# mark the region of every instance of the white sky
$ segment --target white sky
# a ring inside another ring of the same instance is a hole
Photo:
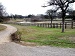
[[[0,0],[0,1],[6,8],[7,13],[12,14],[18,14],[22,15],[35,14],[35,15],[40,14],[45,14],[46,10],[47,10],[51,7],[47,8],[40,7],[45,4],[43,3],[45,3],[49,0]],[[73,7],[74,9],[75,5],[75,3]]]

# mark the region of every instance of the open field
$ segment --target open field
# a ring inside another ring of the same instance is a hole
[[[6,26],[0,25],[0,31],[4,30],[5,28],[6,30]]]
[[[26,42],[35,43],[37,45],[45,45],[54,46],[67,47],[75,48],[75,29],[67,29],[66,28],[65,33],[61,33],[61,29],[57,28],[47,28],[32,26],[26,26],[16,25],[10,24],[13,26],[17,27],[18,31],[22,33],[21,38],[22,41]]]

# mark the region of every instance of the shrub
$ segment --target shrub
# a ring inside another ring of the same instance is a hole
[[[18,32],[13,33],[11,36],[12,41],[19,41],[20,43],[21,39],[21,32],[17,31]]]

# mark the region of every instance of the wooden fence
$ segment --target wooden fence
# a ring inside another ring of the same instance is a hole
[[[16,24],[24,26],[35,26],[40,27],[51,28],[51,23],[8,23],[11,24]],[[52,23],[52,28],[62,28],[62,23]],[[65,23],[64,27],[65,25],[65,30],[67,28],[71,28],[72,27],[71,23]],[[74,22],[73,28],[75,28],[75,24]]]
[[[40,27],[51,28],[51,23],[38,23],[36,24],[31,24],[31,26],[36,26]],[[62,23],[52,23],[52,28],[62,28]],[[65,23],[64,27],[65,25],[65,30],[67,28],[71,28],[71,24],[67,23]]]

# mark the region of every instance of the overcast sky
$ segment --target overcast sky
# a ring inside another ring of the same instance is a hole
[[[45,14],[46,10],[47,10],[51,7],[44,8],[40,6],[44,5],[45,2],[46,4],[48,0],[0,0],[0,1],[6,8],[7,13],[12,14],[18,14],[22,15],[35,14],[35,15],[40,14]],[[74,5],[73,8],[75,7]]]

